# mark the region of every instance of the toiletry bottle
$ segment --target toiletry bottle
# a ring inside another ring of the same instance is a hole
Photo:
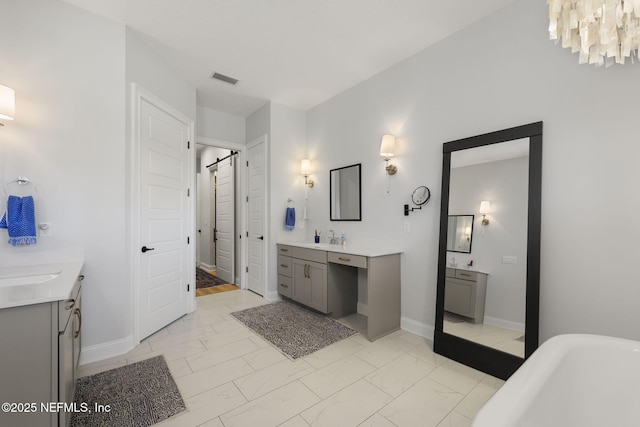
[[[342,231],[341,238],[340,237],[341,245],[344,246],[346,245],[346,239],[344,231]]]

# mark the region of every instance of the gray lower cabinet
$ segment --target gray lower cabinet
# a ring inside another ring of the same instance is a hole
[[[485,307],[487,278],[487,274],[475,271],[471,271],[452,268],[447,268],[445,282],[445,311],[460,315],[470,319],[475,324],[483,323]]]
[[[71,412],[59,408],[60,404],[72,405],[80,353],[81,312],[80,308],[82,275],[76,282],[67,300],[0,309],[0,402],[7,402],[14,405],[15,412],[0,412],[0,426],[67,426]]]
[[[293,271],[293,288],[291,298],[294,300],[323,313],[328,313],[327,298],[327,265],[316,262],[294,258],[292,261]]]

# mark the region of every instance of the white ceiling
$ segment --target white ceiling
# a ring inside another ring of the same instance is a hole
[[[137,32],[146,43],[169,63],[196,88],[199,105],[246,117],[270,100],[306,111],[352,86],[376,74],[508,4],[511,0],[157,0],[62,0],[68,3],[125,24]],[[239,79],[236,87],[209,78],[214,71]]]

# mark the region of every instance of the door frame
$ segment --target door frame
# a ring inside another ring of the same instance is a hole
[[[270,179],[270,161],[268,157],[269,153],[269,140],[268,135],[264,134],[246,143],[246,149],[247,151],[244,165],[247,165],[248,157],[248,150],[254,146],[262,144],[263,157],[264,161],[264,169],[263,171],[265,179],[263,191],[263,234],[264,238],[263,245],[263,258],[262,275],[264,281],[264,285],[262,297],[268,300],[279,300],[278,293],[270,293],[269,286],[269,275],[271,262],[268,257],[270,252],[268,249],[271,243],[271,239],[269,201]],[[247,225],[246,229],[248,233],[249,214],[248,203],[249,186],[248,171],[249,167],[242,167],[245,174],[245,186],[246,194],[244,206],[245,206],[245,220]],[[245,266],[249,265],[249,257],[248,242],[247,240],[246,261]],[[242,272],[247,276],[247,290],[248,288],[248,274],[245,267]]]
[[[214,138],[199,136],[195,136],[196,144],[204,145],[218,148],[227,149],[238,152],[238,158],[239,182],[235,184],[235,188],[240,191],[239,200],[246,200],[248,194],[247,189],[248,181],[245,168],[240,166],[245,165],[247,160],[246,145],[229,141]],[[248,255],[247,239],[240,238],[238,242],[240,246],[240,257],[239,270],[236,274],[240,280],[240,289],[247,289],[247,282],[248,278],[246,270]],[[236,218],[240,218],[240,224],[236,224],[236,228],[240,235],[244,236],[248,227],[246,203],[241,203],[236,207],[239,211],[234,214]],[[194,149],[193,155],[193,163],[195,166],[196,158],[196,153]],[[194,211],[193,220],[195,225],[195,213]],[[195,168],[193,174],[195,180]]]
[[[186,124],[189,130],[188,139],[191,145],[188,163],[188,180],[186,184],[192,193],[195,189],[195,154],[194,121],[164,101],[136,83],[131,83],[131,121],[129,178],[130,182],[129,217],[129,233],[128,250],[130,265],[132,313],[132,333],[134,346],[140,343],[140,277],[139,273],[140,265],[138,254],[138,249],[141,245],[140,238],[140,188],[139,169],[140,153],[140,110],[142,99]],[[195,197],[190,195],[187,205],[187,230],[191,230],[190,236],[193,241],[188,251],[187,262],[191,265],[195,265]],[[195,269],[187,270],[191,272],[188,278],[188,283],[192,284],[187,299],[187,313],[193,312],[196,308],[195,293]]]

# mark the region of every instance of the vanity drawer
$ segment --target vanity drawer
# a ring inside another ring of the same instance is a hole
[[[328,252],[328,261],[332,263],[336,263],[356,267],[363,268],[367,269],[367,261],[366,257],[355,255],[347,254],[332,252]]]
[[[454,268],[446,268],[446,277],[451,277],[455,278],[456,276],[456,269]]]
[[[292,269],[292,259],[290,256],[278,255],[278,259],[277,272],[280,275],[291,277]]]
[[[282,275],[278,275],[278,293],[286,297],[291,297],[292,293],[292,281],[291,277],[287,277]]]
[[[59,331],[63,331],[66,327],[69,320],[75,311],[75,310],[79,304],[79,299],[78,297],[80,292],[82,281],[85,277],[81,274],[76,281],[69,295],[69,299],[58,301],[58,321]]]
[[[304,260],[327,264],[327,252],[323,250],[309,249],[297,247],[293,247],[291,253],[292,257]]]
[[[291,256],[292,254],[292,247],[290,246],[278,244],[277,247],[278,248],[277,253],[280,255],[284,255]]]
[[[477,281],[477,273],[473,271],[469,271],[461,270],[457,269],[455,277],[461,279],[473,281]]]

